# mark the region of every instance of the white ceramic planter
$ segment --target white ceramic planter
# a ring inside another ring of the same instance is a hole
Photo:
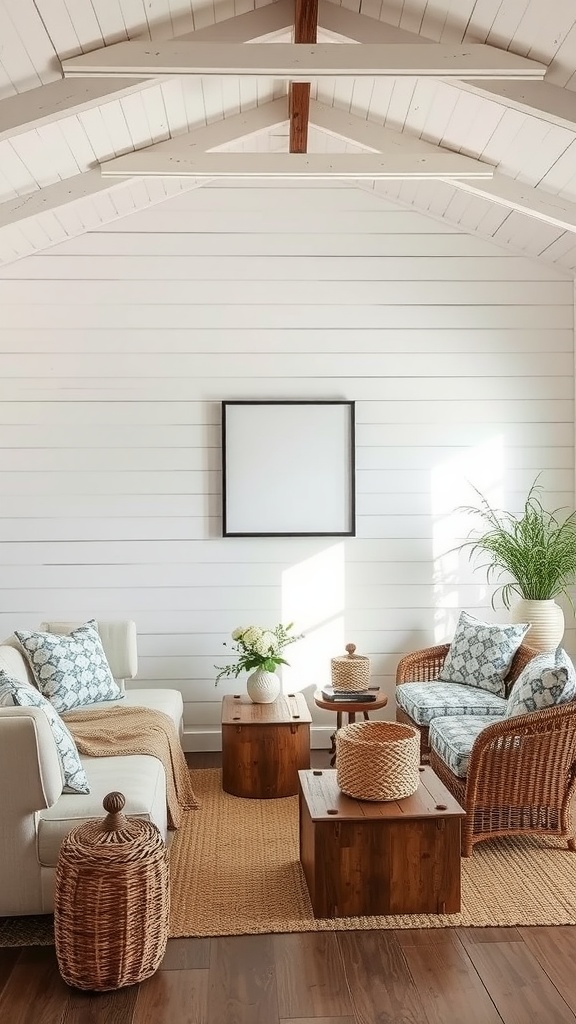
[[[523,642],[534,649],[541,651],[548,651],[556,649],[561,642],[564,634],[564,615],[562,609],[553,599],[536,601],[520,599],[512,608],[510,618],[513,623],[530,622],[531,626],[525,637]]]
[[[272,703],[279,696],[281,689],[281,683],[279,678],[275,673],[260,669],[256,669],[247,679],[247,691],[250,698],[254,703]]]

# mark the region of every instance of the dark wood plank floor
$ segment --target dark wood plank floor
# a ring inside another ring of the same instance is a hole
[[[60,978],[54,948],[0,949],[0,1021],[6,1024],[576,1024],[576,927],[396,930],[170,940],[161,969],[143,984],[105,994],[89,994],[70,989]],[[219,766],[219,754],[187,755],[193,767]],[[326,752],[314,752],[314,766],[328,764]]]

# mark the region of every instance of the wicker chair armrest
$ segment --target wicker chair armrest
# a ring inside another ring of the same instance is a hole
[[[546,801],[546,794],[552,789],[574,784],[576,764],[576,701],[566,704],[494,722],[483,730],[477,738],[471,752],[466,783],[467,802],[485,806],[505,804],[531,804]]]
[[[417,651],[404,656],[398,664],[396,674],[396,685],[408,682],[420,681],[425,682],[437,679],[445,660],[450,644],[446,643]]]

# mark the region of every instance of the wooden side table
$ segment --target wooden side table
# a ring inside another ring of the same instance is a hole
[[[285,797],[298,794],[298,771],[310,768],[310,731],[311,715],[304,697],[300,692],[279,697],[270,704],[254,704],[246,694],[224,696],[222,704],[222,784],[224,791],[239,797],[262,799]]]
[[[354,723],[356,719],[356,714],[362,713],[364,720],[369,720],[369,712],[381,709],[387,705],[388,697],[379,690],[371,691],[376,693],[376,700],[368,702],[355,701],[351,699],[345,702],[340,701],[336,702],[325,700],[320,689],[314,692],[314,699],[316,706],[337,713],[336,731],[331,736],[331,757],[330,764],[334,767],[336,755],[336,745],[335,741],[336,733],[343,725],[342,714],[347,713],[348,723]]]
[[[315,916],[319,918],[430,913],[449,914],[461,911],[461,889],[460,831],[465,812],[429,767],[420,767],[420,788],[411,796],[398,801],[373,802],[352,799],[340,791],[335,770],[300,771],[299,775],[300,791],[300,856]]]

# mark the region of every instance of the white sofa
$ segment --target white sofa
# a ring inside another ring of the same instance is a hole
[[[71,828],[91,818],[104,816],[102,800],[109,791],[120,790],[126,798],[125,812],[153,822],[167,840],[166,783],[164,767],[156,757],[141,755],[81,758],[91,789],[90,795],[62,793],[63,775],[54,739],[44,712],[37,707],[0,707],[0,916],[50,913],[53,909],[55,868],[62,839]],[[136,630],[134,622],[98,622],[98,630],[114,677],[125,692],[122,699],[89,706],[96,708],[109,707],[115,703],[156,709],[170,715],[181,735],[183,715],[182,693],[172,689],[126,689],[123,681],[134,678],[137,671],[137,647]],[[21,681],[35,685],[18,640],[14,636],[0,644],[0,669]],[[66,634],[80,623],[42,623],[42,631]]]

